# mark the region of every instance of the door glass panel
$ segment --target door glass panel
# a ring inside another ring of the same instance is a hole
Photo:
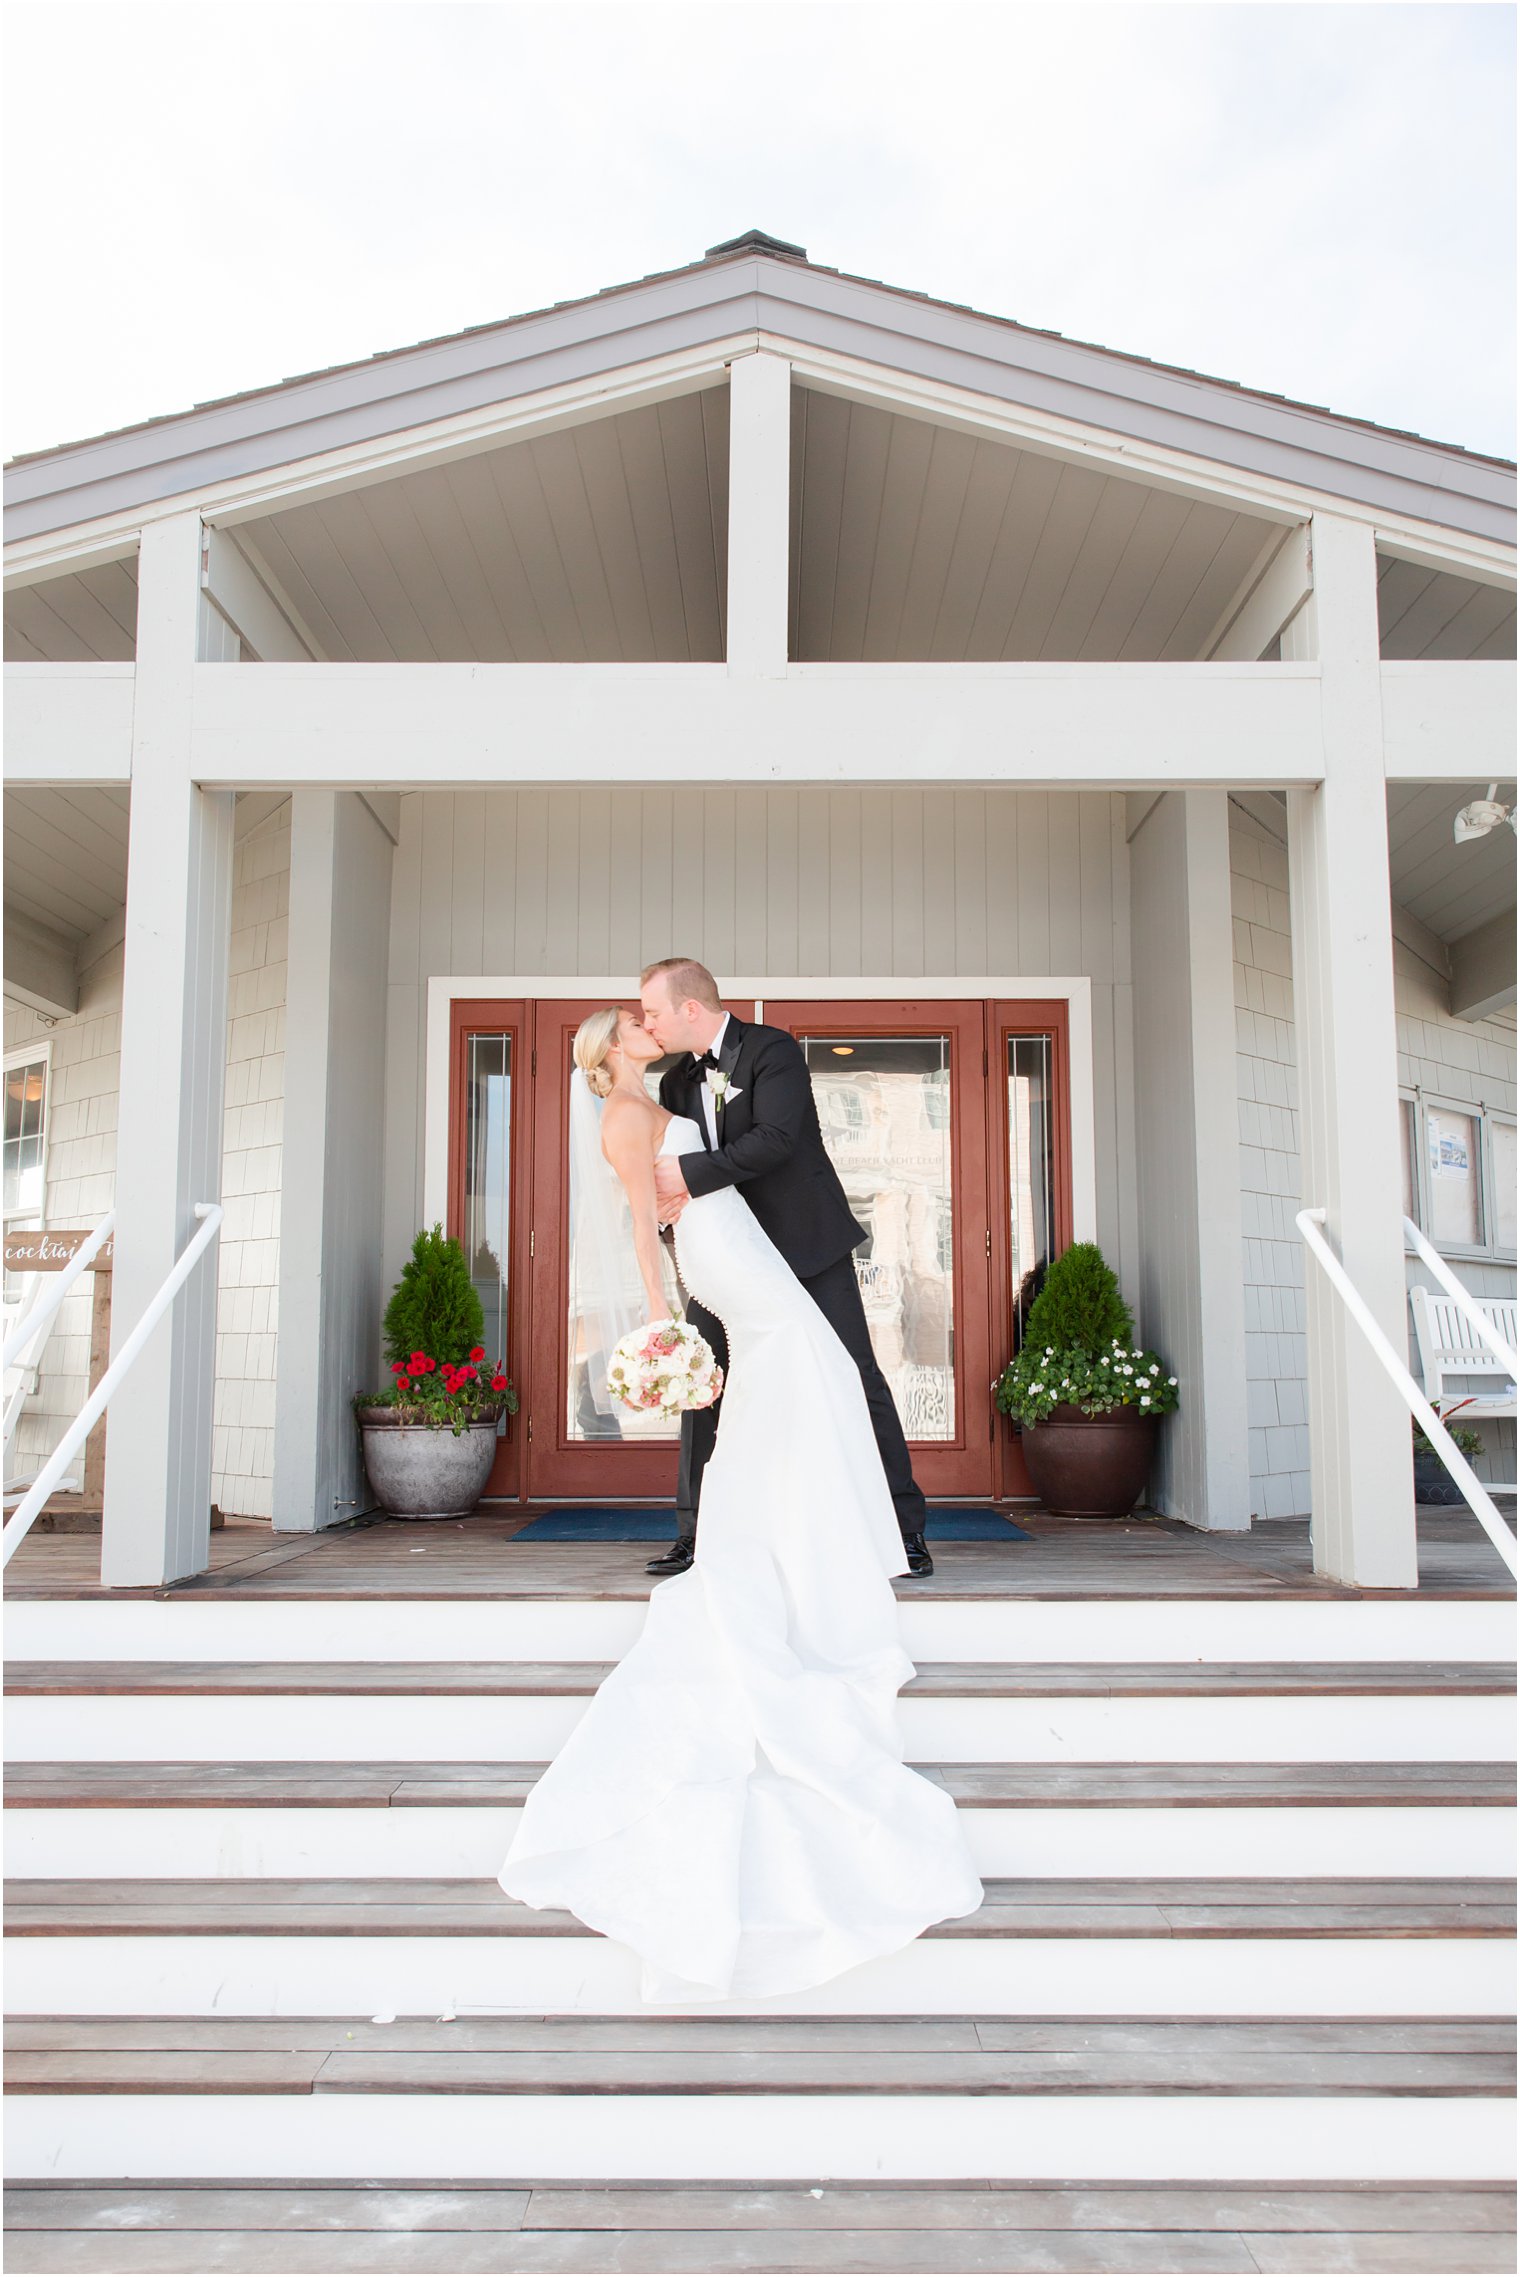
[[[1426,1112],[1431,1210],[1430,1236],[1437,1245],[1477,1246],[1483,1241],[1478,1170],[1478,1119],[1473,1115],[1429,1105]]]
[[[950,1038],[802,1036],[826,1149],[840,1177],[852,1212],[870,1238],[853,1256],[876,1358],[892,1391],[908,1440],[923,1443],[955,1438],[954,1323]]]
[[[1054,1252],[1055,1176],[1052,1101],[1051,1038],[1045,1034],[1009,1037],[1007,1067],[1010,1171],[1010,1248],[1015,1352],[1022,1345],[1024,1322]]]
[[[463,1245],[472,1281],[483,1307],[485,1346],[489,1359],[512,1358],[507,1349],[509,1314],[512,1044],[510,1033],[472,1032],[467,1036],[467,1128]]]
[[[675,1444],[679,1439],[679,1426],[657,1416],[643,1416],[620,1408],[609,1414],[599,1412],[591,1391],[587,1332],[576,1303],[577,1276],[573,1254],[567,1281],[570,1293],[567,1341],[566,1430],[568,1440],[579,1443]],[[631,1208],[621,1195],[622,1223],[631,1288],[639,1287]],[[577,1182],[572,1151],[568,1167],[567,1188],[570,1197],[567,1238],[574,1242],[574,1229],[579,1222]],[[674,1053],[649,1064],[645,1079],[651,1096],[657,1098],[662,1076],[680,1055]],[[663,1252],[670,1309],[674,1312],[682,1303],[668,1245]],[[571,1063],[566,1080],[577,1080]]]

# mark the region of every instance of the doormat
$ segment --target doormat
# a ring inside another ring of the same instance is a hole
[[[553,1511],[531,1520],[509,1539],[513,1541],[624,1543],[669,1542],[675,1534],[675,1510],[586,1506]],[[1029,1539],[1028,1533],[993,1509],[951,1507],[929,1511],[925,1531],[929,1542]]]

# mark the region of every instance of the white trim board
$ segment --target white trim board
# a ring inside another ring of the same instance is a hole
[[[720,990],[727,999],[755,999],[762,1020],[764,999],[871,1000],[1064,1000],[1068,1006],[1070,1133],[1074,1241],[1098,1239],[1094,1038],[1090,976],[917,976],[784,976],[718,975]],[[605,995],[609,1004],[628,998],[632,976],[626,975],[435,975],[428,977],[424,1081],[423,1224],[442,1222],[447,1216],[449,1137],[449,1065],[452,1003],[457,999],[490,998],[547,1000]]]

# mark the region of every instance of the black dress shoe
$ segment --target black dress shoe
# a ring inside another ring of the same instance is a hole
[[[657,1576],[671,1576],[684,1572],[691,1567],[694,1557],[694,1538],[678,1536],[669,1549],[647,1563],[646,1571]]]
[[[934,1569],[932,1557],[927,1547],[925,1535],[922,1531],[903,1535],[904,1551],[907,1559],[909,1574],[914,1577],[921,1578],[932,1576]]]

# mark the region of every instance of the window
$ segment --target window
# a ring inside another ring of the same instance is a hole
[[[1425,1120],[1430,1205],[1427,1232],[1438,1247],[1480,1248],[1484,1241],[1479,1150],[1480,1118],[1474,1113],[1460,1111],[1426,1101]]]
[[[1516,1179],[1517,1175],[1516,1124],[1513,1118],[1493,1113],[1487,1117],[1491,1177],[1493,1246],[1499,1254],[1513,1257],[1516,1252]]]
[[[44,1206],[46,1121],[50,1071],[48,1050],[36,1048],[7,1055],[5,1067],[5,1108],[3,1154],[3,1210],[5,1218],[40,1216]]]
[[[1404,1210],[1445,1255],[1511,1259],[1516,1255],[1516,1154],[1514,1114],[1415,1090],[1398,1098]]]

